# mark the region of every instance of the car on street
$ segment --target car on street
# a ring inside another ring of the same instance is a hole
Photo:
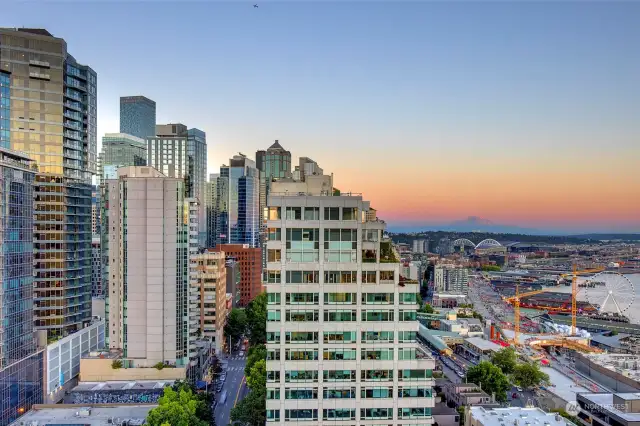
[[[242,351],[241,351],[237,354],[241,357],[245,356],[244,355],[244,352]]]
[[[516,387],[516,388],[518,392],[522,392],[523,391],[521,387],[517,386]]]

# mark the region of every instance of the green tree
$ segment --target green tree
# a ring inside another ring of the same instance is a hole
[[[472,382],[479,385],[481,389],[490,394],[495,393],[496,399],[497,401],[502,402],[507,400],[506,392],[512,387],[507,377],[500,368],[487,361],[482,361],[479,364],[468,369],[466,378],[468,382]]]
[[[196,408],[196,416],[200,419],[206,421],[211,426],[215,426],[215,420],[210,408],[215,396],[211,393],[198,393],[194,385],[184,380],[177,380],[172,387],[174,391],[178,393],[182,391],[191,392],[198,401]],[[217,366],[221,369],[218,363]]]
[[[247,318],[244,309],[234,308],[230,313],[224,331],[225,336],[228,340],[230,338],[233,343],[237,342],[240,337],[244,334],[247,326]]]
[[[549,376],[540,369],[539,365],[532,363],[521,363],[515,367],[511,377],[514,383],[523,388],[528,389],[541,384],[541,383],[549,381]]]
[[[500,271],[501,269],[501,267],[496,265],[485,265],[480,268],[484,271]]]
[[[246,426],[264,426],[266,422],[266,389],[265,388],[258,390],[253,390],[231,410],[230,417],[232,422],[238,422]]]
[[[424,313],[428,313],[431,314],[435,312],[434,309],[430,304],[426,303],[420,308],[420,312]]]
[[[266,362],[263,358],[254,364],[251,369],[249,374],[246,379],[248,387],[253,391],[262,389],[266,389]]]
[[[247,326],[249,341],[251,345],[265,344],[266,340],[266,331],[267,309],[267,296],[266,291],[260,294],[249,303],[246,310]]]
[[[503,373],[508,375],[512,373],[517,364],[517,357],[516,352],[513,348],[509,347],[494,353],[491,358],[491,362],[502,370]]]
[[[153,409],[148,413],[147,422],[150,426],[161,426],[164,424],[168,424],[172,426],[209,426],[208,422],[201,419],[196,414],[199,401],[195,395],[189,390],[181,390],[177,392],[170,387],[164,388],[164,394],[159,400],[159,406]]]
[[[247,361],[245,367],[245,376],[249,376],[251,369],[256,362],[260,360],[266,360],[266,347],[263,343],[262,345],[252,346],[249,349],[247,356]]]

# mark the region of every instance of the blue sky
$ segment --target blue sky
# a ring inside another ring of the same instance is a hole
[[[99,134],[118,130],[118,97],[142,93],[158,102],[158,122],[181,122],[207,131],[210,173],[238,151],[251,155],[277,139],[296,156],[312,156],[343,188],[361,192],[397,223],[443,222],[477,214],[499,223],[567,228],[612,229],[640,230],[640,200],[640,184],[640,176],[632,167],[640,156],[640,2],[526,2],[266,1],[253,8],[253,2],[41,2],[7,3],[0,18],[0,25],[45,27],[68,42],[70,52],[98,71],[99,101]],[[567,194],[574,207],[550,214],[562,192]],[[544,187],[564,182],[550,199],[545,196]],[[474,197],[472,183],[483,186],[484,198]],[[531,193],[524,207],[519,193]]]

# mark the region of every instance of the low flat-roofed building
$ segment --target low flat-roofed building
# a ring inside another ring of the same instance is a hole
[[[491,396],[485,392],[477,385],[473,383],[448,383],[443,389],[446,398],[448,402],[452,402],[457,406],[472,406],[499,407],[500,404],[492,400]]]
[[[468,408],[465,414],[465,426],[498,426],[509,425],[522,426],[529,425],[552,426],[562,426],[573,425],[575,424],[555,413],[548,413],[537,407],[529,408],[518,407],[496,408],[487,409],[484,407],[477,406]]]
[[[578,371],[613,391],[620,392],[636,392],[640,391],[640,355],[620,354],[586,354],[576,353],[575,358],[575,366]]]
[[[578,417],[583,425],[588,426],[630,426],[640,424],[640,393],[582,393],[577,395],[577,401],[579,408]]]
[[[128,420],[129,426],[142,425],[150,410],[158,406],[155,404],[141,405],[120,405],[102,406],[80,405],[65,405],[58,404],[54,405],[34,405],[32,409],[10,426],[29,425],[35,424],[42,425],[71,425],[94,426],[112,426],[115,419]]]
[[[172,380],[162,381],[118,381],[96,382],[81,382],[74,388],[68,392],[64,399],[64,403],[70,404],[156,404],[158,400],[163,394],[165,388],[173,385],[176,382]]]
[[[502,346],[480,337],[472,337],[465,339],[464,343],[456,348],[456,352],[461,354],[473,361],[479,362],[480,361],[489,360],[492,354],[502,349]]]
[[[460,413],[456,409],[448,407],[446,404],[441,402],[436,404],[432,410],[432,416],[435,423],[439,426],[458,426],[460,419]]]

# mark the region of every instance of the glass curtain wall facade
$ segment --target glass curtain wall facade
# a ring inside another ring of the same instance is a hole
[[[156,102],[143,96],[120,97],[120,133],[131,135],[143,139],[155,135],[156,117]]]
[[[220,176],[219,174],[211,174],[209,180],[205,185],[205,200],[206,228],[207,235],[206,240],[206,247],[212,248],[216,246],[217,215],[217,202],[218,180]]]
[[[260,219],[259,196],[259,173],[253,161],[243,156],[239,155],[230,160],[230,166],[222,166],[218,180],[217,191],[217,244],[248,244],[250,248],[260,247]]]
[[[206,242],[207,234],[206,208],[204,203],[205,197],[206,174],[207,168],[207,153],[206,136],[205,132],[195,128],[187,130],[187,166],[188,170],[187,177],[188,188],[187,197],[199,199],[198,214],[199,230],[198,241],[203,248]]]
[[[0,71],[0,148],[10,148],[10,87],[11,78],[10,74],[2,71]]]
[[[102,139],[102,149],[99,159],[99,177],[101,182],[107,179],[113,179],[117,178],[117,169],[121,167],[132,166],[145,166],[147,163],[147,146],[145,140],[131,135],[120,133],[112,133],[110,134],[105,134]]]
[[[30,409],[33,404],[42,402],[42,371],[43,365],[42,352],[37,351],[33,330],[33,191],[36,172],[27,157],[0,147],[0,316],[2,323],[0,330],[0,424],[8,424]]]
[[[62,336],[77,330],[91,321],[91,176],[96,173],[97,149],[96,123],[97,111],[97,75],[90,67],[80,64],[67,51],[66,42],[42,29],[17,29],[1,28],[0,33],[0,70],[11,75],[10,148],[23,152],[37,163],[39,173],[36,177],[34,252],[35,272],[34,288],[36,329],[46,329],[50,337]]]

